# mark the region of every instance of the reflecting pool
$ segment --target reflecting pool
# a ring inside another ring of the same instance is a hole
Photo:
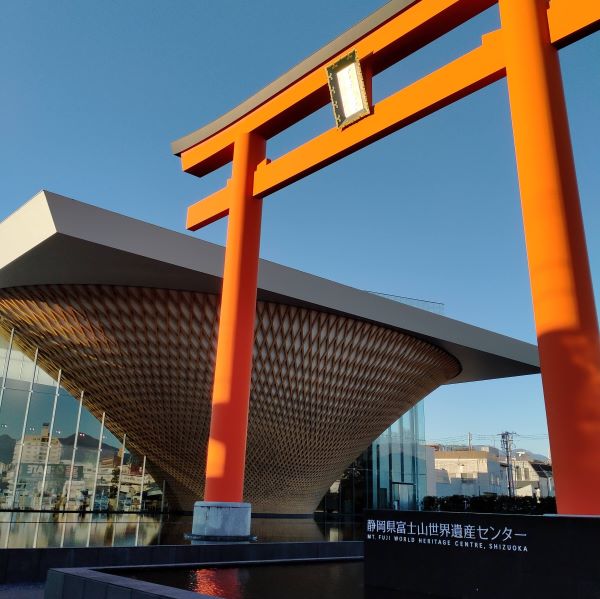
[[[132,546],[189,544],[184,535],[192,530],[192,516],[144,515],[130,513],[110,514],[102,513],[94,514],[27,512],[0,512],[0,548],[90,547],[107,546]],[[262,542],[307,541],[337,541],[358,540],[362,538],[362,524],[357,522],[319,521],[309,519],[252,518],[252,533]]]
[[[287,599],[330,599],[334,597],[342,597],[346,599],[408,599],[415,596],[403,592],[369,587],[363,585],[363,561],[348,561],[346,562],[334,562],[298,564],[259,565],[244,567],[233,567],[186,569],[172,568],[125,571],[111,573],[208,595],[230,599],[279,599],[283,596]]]

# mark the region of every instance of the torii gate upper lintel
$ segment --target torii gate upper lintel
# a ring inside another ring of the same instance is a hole
[[[502,78],[507,78],[533,301],[559,512],[565,514],[600,514],[600,342],[557,50],[600,28],[600,3],[584,0],[394,0],[226,116],[172,144],[184,170],[200,177],[232,161],[232,175],[225,188],[188,208],[187,228],[193,231],[222,217],[229,216],[205,492],[205,501],[242,502],[259,251],[262,198],[403,127]],[[371,114],[344,129],[332,128],[272,161],[267,160],[265,141],[329,102],[326,67],[354,48],[360,56],[368,97],[373,76],[498,2],[502,28],[485,35],[480,46],[373,105]]]

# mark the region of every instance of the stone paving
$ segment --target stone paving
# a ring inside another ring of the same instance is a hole
[[[43,599],[44,595],[44,583],[37,583],[35,584],[22,584],[0,585],[0,599]]]

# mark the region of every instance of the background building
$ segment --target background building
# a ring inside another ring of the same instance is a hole
[[[508,490],[506,468],[500,461],[500,453],[497,448],[488,446],[479,446],[473,449],[459,448],[454,449],[437,446],[434,453],[435,465],[436,495],[441,497],[455,495],[506,495]]]
[[[551,497],[555,497],[555,492],[552,466],[548,460],[542,460],[533,456],[527,452],[522,450],[516,450],[512,459],[512,467],[514,482],[515,494],[518,496],[525,496],[541,498]]]
[[[457,495],[473,496],[478,495],[510,495],[508,476],[512,474],[514,493],[517,496],[542,498],[554,496],[554,485],[551,464],[541,456],[534,456],[528,452],[521,450],[512,451],[509,469],[505,453],[493,446],[451,447],[436,445],[431,447],[435,468],[435,495],[442,497]]]

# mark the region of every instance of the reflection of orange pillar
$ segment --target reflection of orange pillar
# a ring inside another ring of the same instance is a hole
[[[207,459],[205,501],[230,502],[241,502],[243,495],[245,456],[255,318],[262,200],[252,197],[253,177],[256,166],[265,157],[265,141],[252,134],[244,134],[235,141],[232,176],[229,186],[229,215],[215,372],[212,400],[212,414]]]
[[[502,25],[510,101],[534,310],[539,347],[559,514],[600,514],[600,342],[566,110],[557,51],[550,43],[545,0],[499,0]]]

